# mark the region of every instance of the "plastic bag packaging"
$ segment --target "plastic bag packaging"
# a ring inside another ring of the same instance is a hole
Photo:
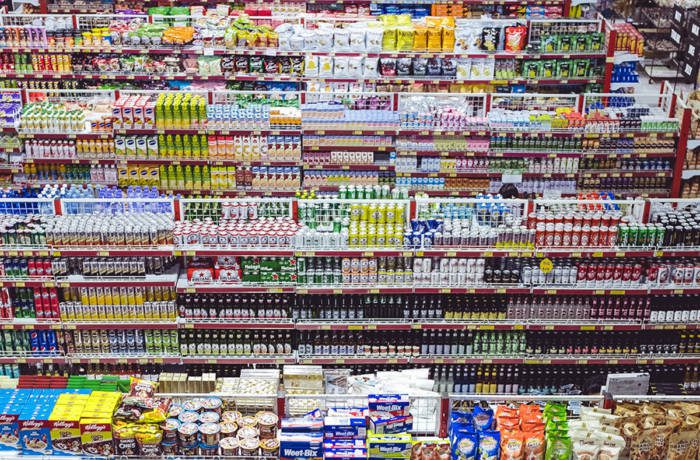
[[[390,28],[386,28],[383,33],[382,40],[382,50],[387,51],[392,51],[396,50],[397,42],[397,27],[392,27]]]
[[[347,73],[348,77],[355,78],[361,78],[363,75],[363,57],[349,57],[348,60],[347,69]]]
[[[305,58],[304,66],[305,70],[305,75],[308,77],[315,77],[319,76],[319,57],[313,55],[307,54]]]
[[[574,460],[596,460],[598,456],[599,449],[599,445],[595,441],[591,440],[580,440],[573,443],[573,448],[572,448]]]
[[[413,41],[413,45],[412,49],[415,51],[425,51],[427,48],[427,35],[428,31],[427,27],[421,25],[417,25],[414,29]]]
[[[337,77],[343,78],[348,76],[348,71],[349,57],[344,57],[336,56],[333,61],[333,67],[332,74]]]
[[[501,442],[500,440],[501,455],[500,460],[523,460],[525,452],[524,449],[524,442],[523,433],[519,431],[505,431],[501,430]]]
[[[414,31],[412,26],[403,26],[396,29],[396,49],[402,51],[408,51],[413,49],[414,37]]]
[[[334,60],[332,56],[319,56],[318,63],[318,77],[332,77],[334,74]]]
[[[348,30],[344,29],[339,29],[335,28],[333,32],[333,51],[339,51],[344,52],[351,51],[350,44],[350,34]]]
[[[479,459],[482,460],[498,460],[499,458],[500,435],[501,433],[497,431],[487,430],[479,433],[478,451]]]
[[[362,74],[364,78],[373,78],[378,76],[378,64],[379,58],[366,57],[363,61],[362,66]]]
[[[381,52],[383,48],[384,32],[377,22],[373,22],[368,24],[368,26],[365,32],[365,48],[368,53],[374,53]]]
[[[523,51],[527,37],[527,28],[523,26],[512,26],[505,28],[505,50],[511,52]]]

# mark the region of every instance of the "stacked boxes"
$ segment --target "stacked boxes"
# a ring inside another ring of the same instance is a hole
[[[319,460],[323,459],[323,422],[320,418],[306,417],[290,418],[283,419],[281,423],[280,439],[280,460],[304,459]]]
[[[83,409],[82,416],[80,422],[80,429],[82,448],[84,453],[94,455],[103,455],[105,456],[114,454],[112,438],[112,416],[121,400],[121,394],[112,392],[94,391],[87,400]]]
[[[18,422],[20,414],[28,400],[29,396],[33,390],[0,390],[0,451],[16,449],[19,447],[19,426]]]
[[[59,396],[64,390],[38,390],[30,393],[27,397],[27,401],[23,407],[18,419],[19,437],[19,446],[23,454],[30,455],[44,454],[50,456],[53,452],[53,446],[51,440],[51,425],[49,419],[54,406]]]
[[[151,129],[155,127],[155,102],[151,96],[131,95],[126,95],[120,97],[113,105],[112,113],[114,120],[114,129]]]
[[[369,434],[367,440],[367,451],[370,459],[391,458],[411,458],[413,439],[409,432],[413,426],[413,421],[410,412],[410,402],[407,395],[395,394],[380,395],[371,393],[368,397],[369,417]]]
[[[365,407],[359,408],[332,408],[328,410],[328,414],[324,419],[324,458],[347,459],[366,458],[367,454],[365,439],[367,436],[367,417],[370,411]]]
[[[50,435],[55,454],[63,453],[80,455],[82,452],[80,421],[84,407],[90,397],[90,390],[76,390],[79,392],[73,393],[64,393],[59,395],[49,417]]]

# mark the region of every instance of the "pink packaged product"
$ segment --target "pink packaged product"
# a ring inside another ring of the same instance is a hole
[[[121,107],[121,111],[122,129],[132,129],[134,124],[133,115],[133,107],[135,100],[135,96],[127,96],[127,98],[122,102]]]
[[[134,102],[132,110],[133,120],[133,129],[143,129],[144,121],[144,107],[147,97],[143,96],[135,96]]]
[[[144,107],[143,112],[143,129],[150,129],[155,128],[155,101],[152,97],[147,97],[143,107]]]
[[[115,129],[124,129],[122,118],[122,109],[125,98],[121,96],[114,104],[112,110],[113,120],[114,118],[113,124]]]

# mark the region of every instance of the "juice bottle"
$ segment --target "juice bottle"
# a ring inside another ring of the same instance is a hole
[[[201,170],[202,184],[204,189],[211,189],[212,187],[212,183],[210,175],[210,169],[208,165],[204,165]]]
[[[192,185],[194,189],[200,190],[203,188],[202,185],[202,181],[201,170],[199,165],[195,165],[193,168],[192,175]]]
[[[193,189],[193,179],[192,170],[190,165],[186,165],[184,168],[183,177],[183,188],[190,190]]]
[[[184,149],[182,137],[180,134],[174,136],[174,151],[175,157],[179,159],[184,157]]]
[[[183,138],[183,154],[185,158],[191,158],[193,155],[191,138],[197,139],[196,138],[196,136],[184,135]]]

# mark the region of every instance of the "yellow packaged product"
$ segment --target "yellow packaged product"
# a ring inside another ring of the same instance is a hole
[[[442,35],[440,27],[431,27],[429,26],[427,30],[427,49],[430,51],[438,52],[442,50]]]
[[[454,50],[455,44],[455,32],[454,27],[448,26],[443,26],[442,29],[442,50],[446,52],[450,52]]]
[[[385,51],[393,51],[397,49],[397,27],[385,27],[382,38],[382,49]]]
[[[412,26],[402,26],[397,28],[396,37],[396,49],[402,51],[407,51],[413,49],[414,41],[414,30]]]
[[[427,34],[428,30],[426,26],[418,25],[414,27],[413,44],[413,50],[418,51],[425,51],[427,48]]]

